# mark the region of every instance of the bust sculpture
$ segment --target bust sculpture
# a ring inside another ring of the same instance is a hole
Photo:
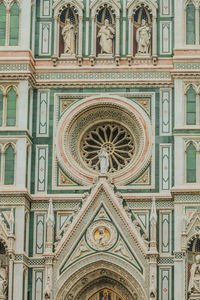
[[[190,278],[188,291],[191,295],[198,294],[200,295],[200,255],[197,255],[195,259],[195,261],[192,265],[190,274]]]
[[[71,55],[75,54],[75,25],[71,23],[70,19],[67,18],[64,25],[62,30],[62,34],[64,42],[64,53],[70,55]]]
[[[7,273],[5,268],[3,267],[2,266],[2,262],[0,259],[0,299],[6,299],[7,283]]]
[[[99,156],[100,166],[100,173],[102,176],[106,176],[107,173],[109,168],[109,157],[107,152],[105,148],[103,147],[99,153],[98,156]]]
[[[137,54],[142,55],[149,55],[150,51],[150,41],[151,37],[150,28],[146,22],[146,20],[144,19],[142,19],[141,26],[137,29],[136,34],[136,40],[138,44],[138,49]]]
[[[112,54],[113,52],[113,40],[115,32],[114,28],[109,24],[109,20],[107,19],[105,19],[104,25],[102,25],[99,31],[98,36],[100,38],[101,54]]]

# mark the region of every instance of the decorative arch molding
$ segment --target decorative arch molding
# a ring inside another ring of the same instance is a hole
[[[99,96],[91,97],[75,102],[63,115],[58,125],[57,134],[57,140],[56,144],[57,156],[59,163],[67,175],[71,169],[70,176],[73,174],[73,180],[83,185],[89,185],[97,179],[99,173],[86,166],[80,158],[80,154],[76,153],[79,148],[73,143],[79,143],[82,139],[81,135],[83,135],[85,129],[90,128],[90,124],[91,114],[95,114],[96,118],[95,122],[106,121],[118,122],[126,127],[130,125],[130,133],[140,136],[139,142],[137,142],[138,155],[134,155],[135,159],[128,164],[127,167],[121,169],[121,170],[109,175],[113,182],[119,185],[124,185],[136,178],[145,168],[151,159],[152,149],[152,126],[149,118],[139,105],[126,98],[108,95],[104,97]],[[108,112],[106,117],[101,111],[107,107]],[[78,134],[75,140],[74,139],[65,138],[66,134],[74,137]],[[121,121],[117,119],[121,117]],[[70,144],[66,141],[70,140]],[[125,123],[122,122],[126,119]],[[93,124],[95,124],[93,118]],[[83,125],[84,121],[86,124]]]
[[[102,1],[94,0],[91,4],[90,6],[92,22],[92,32],[91,51],[90,60],[93,61],[96,56],[96,48],[97,32],[97,28],[96,17],[100,9],[101,9],[106,6],[111,9],[112,13],[114,14],[116,18],[116,22],[115,27],[116,28],[115,33],[115,52],[114,54],[116,61],[119,61],[120,51],[120,15],[121,5],[119,0],[106,0]]]
[[[147,0],[149,1],[141,0],[131,0],[127,5],[128,14],[129,26],[129,32],[128,51],[128,57],[129,61],[130,61],[134,54],[134,37],[133,22],[133,18],[136,11],[141,7],[148,9],[152,16],[152,56],[154,64],[156,64],[157,58],[157,14],[158,4],[153,0]]]
[[[187,250],[190,245],[196,238],[200,238],[200,213],[197,209],[196,211],[191,218],[187,224],[185,230],[183,230],[182,239],[182,249],[183,251],[187,251]]]
[[[54,46],[54,53],[53,57],[57,60],[59,55],[59,44],[60,30],[60,26],[59,19],[62,12],[68,7],[72,8],[77,16],[78,22],[78,32],[77,55],[76,55],[80,65],[81,65],[82,61],[82,52],[83,46],[82,42],[83,38],[83,12],[84,8],[83,1],[71,0],[66,0],[68,1],[62,0],[58,0],[58,1],[54,3],[53,7],[52,7],[54,11],[54,35],[55,39]]]
[[[76,300],[80,299],[81,294],[81,300],[86,300],[90,297],[96,292],[100,289],[104,287],[113,289],[125,299],[134,300],[133,296],[137,295],[139,300],[147,300],[146,292],[142,287],[147,287],[145,281],[141,285],[136,278],[131,275],[128,271],[121,267],[108,261],[103,260],[99,260],[92,263],[88,264],[84,267],[80,268],[69,277],[67,272],[64,274],[66,278],[62,278],[62,285],[57,287],[57,291],[55,295],[55,299],[63,300],[67,298],[72,297]]]

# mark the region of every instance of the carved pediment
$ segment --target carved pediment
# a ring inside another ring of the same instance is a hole
[[[142,5],[146,6],[147,7],[152,11],[153,15],[154,15],[158,14],[156,12],[158,8],[158,5],[156,0],[129,0],[127,4],[127,8],[129,12],[129,16],[130,15],[132,14],[134,9],[136,9]]]
[[[79,16],[82,16],[83,14],[84,7],[83,2],[83,0],[56,0],[55,2],[54,0],[53,7],[55,16],[58,16],[61,10],[66,9],[64,8],[68,6],[66,5],[71,5],[73,7],[77,9]]]
[[[91,3],[90,8],[92,11],[92,16],[95,15],[95,14],[99,7],[104,6],[105,4],[113,8],[117,16],[118,15],[119,17],[119,12],[121,8],[121,5],[119,0],[93,0]]]
[[[191,218],[188,224],[187,225],[186,229],[187,243],[189,245],[191,241],[192,240],[196,238],[197,236],[199,239],[200,235],[200,213],[197,211],[196,211]]]

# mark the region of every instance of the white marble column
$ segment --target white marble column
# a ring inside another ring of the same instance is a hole
[[[21,0],[20,20],[20,42],[21,42],[20,44],[23,49],[26,50],[30,49],[30,45],[31,29],[30,31],[31,25],[31,21],[30,23],[31,17],[31,1],[23,0]]]
[[[12,295],[13,297],[13,273],[14,269],[13,267],[14,265],[13,258],[12,256],[9,260],[9,275],[8,290],[8,300],[12,300],[13,299]]]
[[[28,81],[22,81],[19,83],[18,90],[17,109],[17,117],[18,129],[22,130],[26,130],[27,128],[28,110],[28,91],[29,87],[28,85]]]
[[[118,56],[120,55],[120,18],[118,15],[116,18],[116,33],[115,46],[116,50],[115,48],[115,55]]]
[[[153,31],[152,35],[153,33],[152,40],[153,38],[152,45],[152,56],[155,56],[153,57],[157,56],[157,17],[155,16],[153,16],[152,31]]]
[[[129,25],[129,32],[128,30],[129,34],[128,47],[128,55],[131,56],[133,55],[133,30],[132,17],[130,16],[128,17]]]
[[[15,160],[16,158],[15,165],[15,184],[17,189],[25,189],[26,177],[26,164],[27,146],[27,142],[26,138],[19,138],[16,144],[16,153]]]
[[[79,30],[78,45],[78,55],[81,56],[82,56],[82,49],[83,33],[83,17],[81,16],[79,16]]]
[[[95,18],[93,15],[92,20],[92,32],[91,47],[91,54],[92,56],[96,56],[96,27]]]

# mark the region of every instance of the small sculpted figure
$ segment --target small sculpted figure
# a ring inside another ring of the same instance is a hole
[[[146,23],[145,19],[142,19],[142,21],[141,26],[137,29],[136,34],[136,40],[138,44],[138,52],[136,53],[143,55],[148,55],[150,52],[150,41],[151,37],[150,28]]]
[[[99,38],[100,36],[100,40],[101,52],[103,54],[112,54],[113,52],[113,42],[115,31],[113,27],[109,24],[109,20],[107,19],[105,19],[104,25],[102,25],[99,31],[98,36]]]

